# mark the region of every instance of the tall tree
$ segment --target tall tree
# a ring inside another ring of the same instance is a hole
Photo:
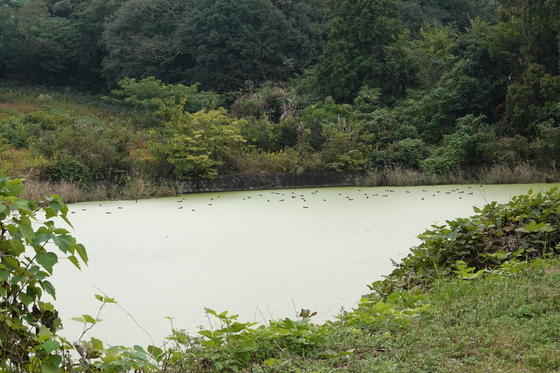
[[[73,79],[75,85],[85,89],[96,91],[105,87],[105,81],[102,76],[101,63],[107,52],[101,41],[101,37],[106,23],[111,19],[114,13],[127,0],[64,0],[56,2],[53,6],[53,11],[60,17],[69,19],[74,27],[74,31],[69,37],[70,46],[69,50],[72,61],[72,69],[74,73]]]
[[[169,82],[180,82],[185,80],[185,71],[194,66],[194,62],[188,46],[181,42],[180,31],[184,28],[193,5],[194,1],[174,0],[129,0],[119,9],[115,13],[111,21],[106,25],[102,40],[108,53],[103,62],[103,73],[111,86],[125,77],[142,78],[153,76]]]
[[[489,23],[493,24],[497,22],[497,13],[499,6],[499,0],[401,0],[402,4],[401,9],[401,14],[405,27],[410,30],[412,37],[415,39],[420,37],[420,29],[423,23],[437,23],[443,25],[452,25],[462,31],[468,29],[473,19],[480,18]]]
[[[190,71],[193,81],[190,83],[200,82],[203,89],[211,89],[221,91],[230,91],[244,86],[248,80],[258,84],[267,80],[282,80],[303,69],[317,58],[317,48],[309,48],[310,42],[308,37],[287,20],[285,15],[268,0],[199,0],[193,10],[192,19],[184,30],[183,39],[186,44],[191,46],[196,60],[196,66]]]
[[[503,5],[500,11],[500,18],[501,24],[497,27],[499,36],[511,35],[515,38],[505,37],[500,44],[502,49],[511,55],[513,63],[518,63],[523,70],[530,64],[535,63],[543,65],[547,71],[555,75],[559,74],[560,40],[560,5],[558,1],[542,0],[502,0]]]
[[[32,1],[24,4],[14,15],[16,24],[23,37],[11,39],[12,45],[7,48],[16,48],[17,53],[13,55],[14,59],[11,64],[10,73],[15,77],[36,83],[49,83],[53,84],[60,80],[62,72],[66,70],[68,54],[67,36],[71,31],[71,27],[66,20],[50,16],[48,6],[40,1]],[[12,44],[17,41],[17,46]]]
[[[381,88],[387,101],[401,96],[404,92],[409,73],[401,45],[404,35],[400,19],[399,6],[399,0],[327,0],[328,11],[327,15],[330,22],[328,30],[328,43],[318,66],[319,78],[324,88],[325,94],[330,95],[336,100],[344,102],[351,102],[356,96],[361,86],[367,85],[373,88]]]

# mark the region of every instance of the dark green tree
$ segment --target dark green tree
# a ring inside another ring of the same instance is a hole
[[[453,25],[461,31],[465,31],[469,27],[472,20],[478,17],[489,23],[493,23],[497,22],[497,16],[499,5],[499,0],[401,0],[401,15],[405,26],[410,32],[413,39],[421,37],[420,30],[423,23],[436,23],[444,26],[449,25]]]
[[[301,31],[301,26],[295,27],[278,8],[273,5],[270,0],[200,0],[194,7],[189,25],[183,31],[182,39],[192,52],[195,58],[196,64],[189,72],[190,84],[200,82],[204,90],[230,91],[245,86],[247,81],[258,84],[268,80],[273,81],[283,80],[304,69],[317,59],[317,47],[309,48],[313,43],[308,35]]]
[[[108,53],[103,61],[103,74],[111,86],[127,77],[142,79],[153,76],[168,82],[186,82],[185,75],[187,70],[195,66],[195,62],[187,45],[183,43],[179,34],[184,27],[186,27],[189,13],[192,9],[194,1],[160,0],[151,1],[145,0],[129,0],[116,11],[110,22],[106,25],[102,38],[103,45]]]
[[[8,6],[0,6],[0,66],[3,71],[3,75],[12,79],[41,84],[45,83],[54,84],[63,80],[64,73],[67,69],[68,55],[69,50],[67,41],[68,35],[71,31],[71,27],[66,20],[50,16],[48,6],[39,0],[23,4],[16,12]]]
[[[25,36],[19,25],[15,16],[15,12],[11,7],[5,6],[0,6],[0,76],[4,78],[14,74],[15,69],[19,63],[21,50],[17,47],[25,40]]]
[[[381,88],[386,103],[403,95],[410,75],[403,48],[404,34],[400,19],[399,8],[399,0],[367,0],[349,1],[327,0],[329,24],[328,33],[328,43],[319,63],[318,70],[319,79],[325,94],[332,96],[335,100],[343,102],[351,102],[357,95],[361,86],[366,85],[372,88]]]
[[[73,32],[68,36],[69,50],[71,61],[72,81],[74,85],[86,90],[98,91],[107,86],[102,76],[101,64],[107,52],[101,41],[101,37],[106,23],[126,0],[63,0],[54,3],[52,9],[55,15],[62,18],[67,18],[73,26]]]

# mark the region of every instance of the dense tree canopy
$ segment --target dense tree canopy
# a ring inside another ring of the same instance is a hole
[[[397,0],[342,1],[326,0],[329,9],[328,14],[330,21],[328,32],[329,41],[323,53],[318,69],[322,87],[327,95],[331,95],[335,99],[348,102],[355,98],[361,86],[367,85],[373,88],[381,88],[384,94],[389,97],[400,97],[404,92],[406,86],[408,74],[408,64],[404,58],[402,48],[403,30],[399,15],[399,4]]]
[[[15,168],[14,158],[23,158],[34,172],[54,180],[69,178],[76,180],[119,179],[128,172],[153,177],[208,177],[223,172],[255,172],[260,167],[278,171],[331,170],[360,170],[401,166],[439,177],[460,168],[485,167],[519,162],[560,161],[554,141],[560,137],[560,7],[557,1],[493,0],[146,0],[15,0],[0,3],[0,82],[7,87],[22,84],[70,87],[108,95],[99,105],[112,113],[108,117],[96,118],[57,112],[50,107],[51,94],[39,94],[32,106],[40,112],[23,111],[18,114],[0,108],[0,158],[9,153],[10,167]],[[12,93],[0,89],[0,105]]]

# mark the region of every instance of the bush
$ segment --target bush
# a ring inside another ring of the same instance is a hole
[[[63,181],[73,182],[83,186],[86,186],[92,179],[92,175],[90,169],[75,158],[67,157],[63,157],[54,163],[51,168],[50,175],[52,180],[56,182]]]
[[[394,291],[421,289],[428,287],[437,279],[460,270],[459,266],[473,274],[493,269],[519,258],[526,260],[560,254],[560,212],[560,191],[555,187],[546,192],[533,193],[530,189],[527,195],[514,196],[511,201],[505,204],[499,204],[495,201],[486,205],[481,209],[474,207],[476,215],[466,218],[460,218],[449,221],[442,225],[432,225],[432,229],[426,231],[418,236],[422,242],[418,247],[411,248],[411,252],[384,281],[376,282],[370,287],[381,295],[386,296]]]

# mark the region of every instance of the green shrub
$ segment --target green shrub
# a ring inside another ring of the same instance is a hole
[[[92,179],[92,175],[90,169],[75,158],[69,157],[63,157],[55,162],[51,167],[50,174],[52,180],[56,182],[63,181],[74,182],[83,186],[87,185]]]
[[[438,278],[459,271],[467,275],[495,268],[517,258],[528,260],[560,253],[560,191],[555,187],[546,192],[533,193],[531,189],[527,195],[514,196],[511,201],[505,204],[499,204],[495,201],[486,205],[481,209],[474,207],[476,215],[470,217],[451,220],[442,225],[435,225],[418,236],[422,242],[419,246],[412,248],[410,253],[385,280],[372,284],[371,289],[385,296],[399,289],[423,289]]]

